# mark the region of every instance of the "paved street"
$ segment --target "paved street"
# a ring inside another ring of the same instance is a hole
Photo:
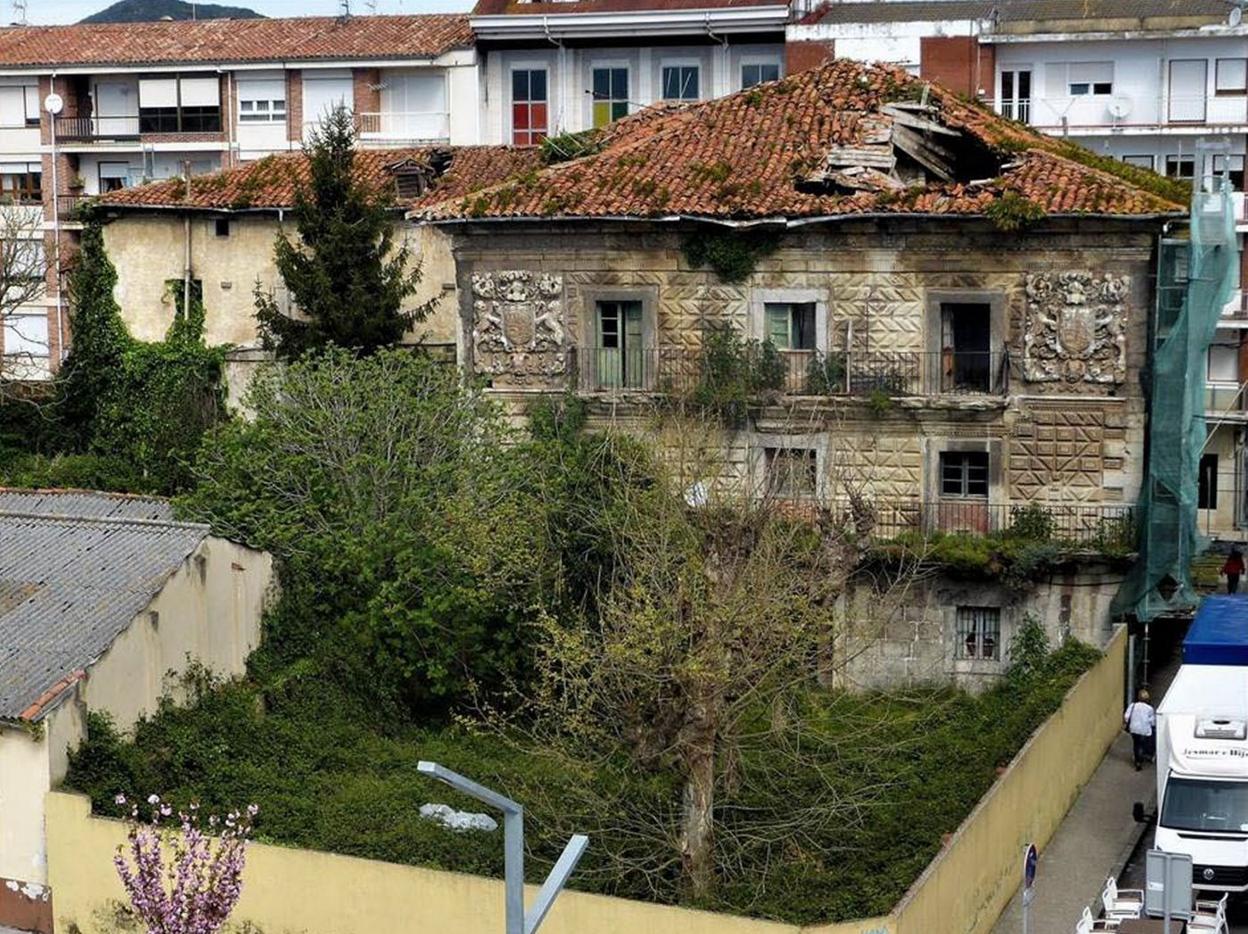
[[[1121,885],[1125,887],[1142,888],[1144,884],[1145,868],[1145,855],[1153,842],[1153,829],[1150,825],[1149,830],[1140,841],[1139,845],[1132,855],[1121,878]],[[1230,903],[1230,917],[1231,923],[1230,934],[1248,934],[1248,896]]]

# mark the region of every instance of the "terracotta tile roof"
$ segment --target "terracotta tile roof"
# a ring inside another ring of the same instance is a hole
[[[354,16],[344,20],[331,17],[148,22],[0,28],[0,67],[41,66],[171,64],[412,58],[431,58],[456,48],[472,46],[473,39],[466,15],[439,14],[398,16]]]
[[[184,180],[175,178],[116,191],[96,198],[94,203],[109,209],[190,208],[214,211],[274,210],[293,206],[297,189],[308,180],[308,160],[303,152],[270,156],[242,166],[192,178],[189,198]],[[449,198],[462,198],[470,192],[534,168],[539,162],[538,150],[498,146],[435,147],[362,150],[356,153],[355,168],[362,179],[379,187],[394,185],[391,167],[405,161],[427,166],[435,154],[449,153],[452,161],[424,198],[398,203],[397,207],[413,207],[420,203]]]
[[[1127,19],[1139,21],[1202,18],[1211,23],[1224,22],[1234,4],[1229,0],[1011,0],[1007,4],[994,0],[891,0],[879,3],[825,3],[800,20],[804,24],[845,24],[996,19],[999,24],[1094,21]]]
[[[889,66],[869,66],[838,59],[814,69],[723,98],[675,109],[649,110],[616,123],[600,138],[601,151],[523,175],[482,191],[428,205],[412,215],[436,220],[543,217],[670,217],[674,215],[722,219],[794,218],[869,213],[980,214],[1005,197],[1022,198],[1048,213],[1123,215],[1178,214],[1184,210],[1166,179],[1099,158],[1070,143],[1041,135]],[[898,108],[915,108],[926,87],[933,120],[960,136],[938,135],[933,141],[962,147],[973,175],[955,175],[960,181],[903,182],[866,168],[871,156],[890,155]],[[867,163],[854,162],[860,152],[868,155]]]
[[[737,8],[772,6],[786,6],[781,2],[762,0],[548,0],[541,2],[534,0],[478,0],[472,16],[503,15],[556,15],[584,13],[669,11],[676,10]]]

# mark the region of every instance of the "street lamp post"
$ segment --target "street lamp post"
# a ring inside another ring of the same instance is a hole
[[[504,796],[434,762],[420,761],[417,766],[418,771],[437,779],[457,790],[503,812],[504,819],[505,897],[505,934],[535,934],[590,842],[587,836],[578,833],[572,836],[543,884],[533,905],[526,915],[524,903],[524,849],[523,806]]]

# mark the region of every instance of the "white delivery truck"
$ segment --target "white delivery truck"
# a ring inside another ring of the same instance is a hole
[[[1202,889],[1230,892],[1248,892],[1248,595],[1209,596],[1202,604],[1185,639],[1181,667],[1158,709],[1156,771],[1158,810],[1155,847],[1168,852],[1189,854],[1193,861],[1193,885]]]

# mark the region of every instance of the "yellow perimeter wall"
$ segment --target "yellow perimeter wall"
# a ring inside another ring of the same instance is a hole
[[[1072,690],[1061,709],[1042,726],[890,916],[807,928],[565,891],[542,927],[543,934],[930,934],[978,934],[989,929],[1016,889],[1022,845],[1031,839],[1043,848],[1117,733],[1120,723],[1126,638],[1121,628],[1110,642],[1105,656]],[[234,920],[252,922],[266,934],[366,934],[400,930],[493,934],[502,929],[502,888],[495,880],[303,850],[256,844],[250,847],[243,896]],[[124,897],[110,858],[125,838],[122,823],[91,816],[85,797],[53,792],[46,800],[49,873],[58,933],[76,924],[81,934],[111,934],[115,907]]]

